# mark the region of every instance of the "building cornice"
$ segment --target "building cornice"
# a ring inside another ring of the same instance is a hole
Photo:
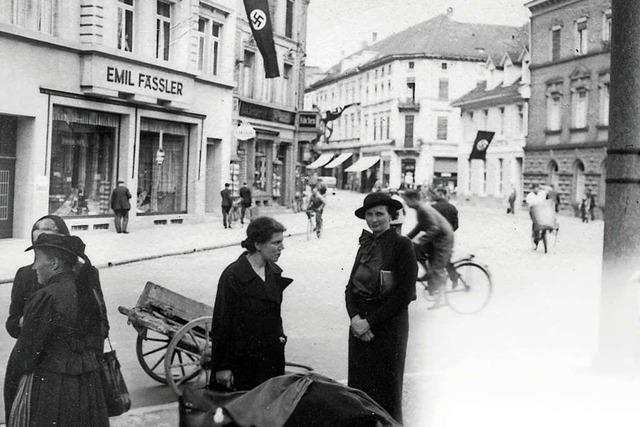
[[[586,149],[601,148],[606,149],[608,145],[607,141],[603,141],[599,142],[597,141],[595,142],[590,142],[577,144],[575,143],[546,144],[538,145],[531,145],[527,144],[524,148],[524,152],[539,152],[543,151],[564,150],[575,150]]]
[[[526,101],[526,100],[521,94],[503,95],[498,94],[494,95],[486,96],[465,101],[452,103],[450,106],[460,108],[463,110],[473,109],[485,106],[493,106],[503,104],[513,104]]]
[[[588,58],[600,55],[610,55],[610,50],[601,49],[599,50],[587,53],[587,54],[576,56],[572,56],[561,59],[560,60],[551,62],[551,61],[538,64],[530,64],[530,71],[551,67],[551,66],[564,64],[570,62],[578,61],[582,59]]]

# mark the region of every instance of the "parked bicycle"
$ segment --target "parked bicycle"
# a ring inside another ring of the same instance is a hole
[[[487,266],[482,265],[475,261],[474,254],[451,262],[447,266],[447,282],[441,289],[433,290],[428,284],[429,270],[427,265],[418,261],[419,269],[417,282],[422,286],[423,295],[429,304],[429,308],[435,308],[442,305],[447,305],[454,311],[461,314],[471,314],[479,312],[489,303],[492,293],[492,282],[490,273]]]

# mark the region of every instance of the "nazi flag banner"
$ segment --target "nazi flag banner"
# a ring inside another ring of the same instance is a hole
[[[271,19],[267,0],[244,0],[244,4],[250,26],[258,48],[263,58],[266,78],[274,78],[280,76],[277,57],[274,43]]]
[[[478,130],[473,146],[472,150],[469,157],[469,160],[476,159],[486,160],[486,152],[496,132],[484,131]]]

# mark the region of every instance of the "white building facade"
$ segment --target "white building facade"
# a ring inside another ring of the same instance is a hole
[[[235,38],[237,16],[235,0],[184,0],[180,1],[90,0],[49,1],[11,0],[0,4],[0,56],[8,60],[0,69],[0,152],[0,186],[4,194],[0,196],[0,237],[28,237],[34,219],[49,213],[63,216],[72,230],[112,229],[110,195],[117,182],[122,179],[133,195],[130,222],[131,228],[199,221],[209,212],[219,212],[219,187],[228,175],[232,130],[232,102]]]
[[[491,199],[501,202],[515,189],[519,199],[522,193],[522,182],[524,147],[527,130],[528,110],[528,100],[530,96],[529,53],[526,49],[520,52],[505,53],[501,58],[495,61],[491,57],[486,61],[487,79],[471,91],[451,104],[460,109],[463,133],[462,142],[458,148],[458,195],[467,198],[476,198]],[[494,137],[486,152],[486,160],[476,159],[468,160],[478,130],[494,132]]]
[[[458,146],[463,141],[460,108],[451,106],[451,101],[461,97],[487,78],[486,60],[488,52],[494,50],[494,45],[519,30],[514,27],[501,27],[459,23],[443,15],[383,40],[344,60],[330,71],[328,77],[309,86],[306,91],[305,107],[326,111],[352,104],[333,124],[333,135],[317,146],[317,152],[333,154],[352,153],[342,164],[323,169],[321,175],[334,174],[340,187],[369,192],[377,183],[382,187],[414,187],[421,185],[444,184],[454,189],[458,184]],[[455,32],[464,40],[453,43],[446,37]],[[355,163],[364,156],[369,161]],[[350,166],[355,173],[347,172]]]

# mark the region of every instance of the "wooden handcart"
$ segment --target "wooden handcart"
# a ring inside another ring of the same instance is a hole
[[[153,379],[164,384],[168,384],[177,395],[182,395],[181,387],[187,383],[197,388],[205,387],[210,381],[211,343],[210,336],[213,307],[191,299],[151,282],[147,282],[134,308],[119,307],[118,310],[128,318],[128,323],[132,325],[138,333],[136,348],[137,358],[144,371]],[[287,372],[306,371],[313,370],[308,366],[287,362]]]
[[[141,367],[150,377],[159,382],[170,386],[176,394],[181,395],[180,386],[188,382],[203,386],[209,383],[210,371],[207,367],[211,357],[211,346],[210,335],[213,307],[191,299],[148,281],[134,308],[118,307],[119,311],[128,317],[128,322],[137,330],[136,354]]]

